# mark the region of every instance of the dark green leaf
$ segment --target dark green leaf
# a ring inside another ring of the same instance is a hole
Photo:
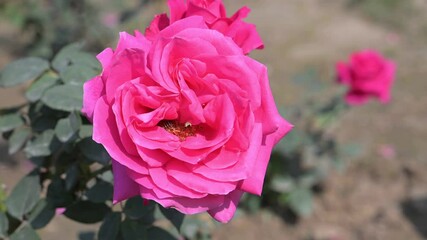
[[[86,196],[87,196],[89,201],[97,203],[102,203],[108,200],[112,199],[113,193],[113,188],[112,184],[99,180],[95,185],[86,192]]]
[[[155,208],[155,204],[151,201],[147,204],[146,202],[144,205],[144,201],[141,197],[137,196],[128,200],[124,208],[124,212],[129,219],[135,220],[144,218],[144,217],[153,215]],[[147,223],[150,223],[151,220],[154,221],[154,219],[147,218]]]
[[[39,77],[44,72],[49,69],[49,64],[47,61],[40,58],[29,57],[27,58],[21,59],[11,63],[4,68],[0,73],[0,87],[9,87],[13,86],[29,81],[33,80]]]
[[[105,149],[102,145],[95,142],[90,138],[86,138],[79,142],[79,148],[84,156],[91,160],[92,160],[104,165],[108,164],[111,159],[111,158]]]
[[[51,108],[56,110],[67,111],[80,111],[82,107],[83,95],[83,90],[82,86],[70,85],[58,85],[60,86],[55,86],[47,90],[42,98],[42,100],[45,104]]]
[[[73,65],[79,65],[88,67],[96,70],[100,70],[100,65],[97,59],[92,55],[88,53],[81,51],[81,44],[72,44],[64,48],[57,54],[53,60],[52,65],[55,70],[59,72],[63,72],[69,67]]]
[[[168,232],[163,229],[162,229],[158,227],[152,227],[148,229],[148,239],[153,239],[170,240],[176,240],[176,238]]]
[[[107,216],[104,220],[102,224],[98,233],[98,239],[107,240],[116,240],[116,238],[118,234],[120,229],[121,217],[121,213],[115,212],[108,214]]]
[[[68,66],[72,64],[72,62],[69,56],[74,52],[78,52],[82,50],[83,44],[79,43],[72,43],[62,48],[57,54],[54,58],[52,62],[52,67],[58,72],[65,70]]]
[[[20,180],[20,181],[14,188],[6,201],[6,204],[9,214],[17,219],[22,220],[24,215],[31,211],[36,205],[40,198],[41,187],[40,186],[40,180],[39,175],[33,174],[27,176]]]
[[[57,84],[58,82],[58,77],[54,74],[49,72],[45,74],[40,78],[33,82],[29,88],[27,90],[25,94],[26,97],[29,101],[34,102],[42,98],[43,95],[46,90],[51,87]]]
[[[60,75],[64,83],[73,85],[77,85],[81,86],[82,85],[87,81],[99,74],[99,72],[89,66],[81,65],[73,65],[63,70]]]
[[[31,226],[35,229],[40,229],[44,227],[52,220],[55,215],[55,208],[48,203],[46,199],[41,199],[37,204],[33,211],[31,213],[28,219],[28,220],[31,224]]]
[[[33,140],[27,143],[25,150],[28,156],[32,157],[36,157],[49,156],[52,152],[55,139],[54,138],[54,130],[49,129],[45,131]]]
[[[40,240],[40,238],[34,230],[29,226],[27,225],[21,228],[20,228],[16,231],[10,236],[10,240]]]
[[[65,187],[65,182],[63,179],[59,178],[54,178],[48,188],[47,196],[48,200],[53,206],[55,208],[65,207],[71,204],[74,200],[72,193],[68,192]]]
[[[16,128],[9,139],[9,145],[8,152],[10,155],[15,153],[21,149],[24,145],[29,137],[31,133],[31,130],[27,128]]]
[[[2,212],[0,212],[0,239],[6,237],[9,225],[8,219],[6,215]]]
[[[55,128],[55,131],[56,135],[61,142],[66,142],[70,140],[78,131],[81,124],[81,121],[80,116],[73,112],[66,118],[62,119],[61,118],[58,122]]]
[[[79,179],[80,175],[80,173],[78,165],[74,164],[72,166],[68,168],[66,172],[65,185],[67,191],[68,191],[72,190],[77,183]]]
[[[80,232],[78,235],[78,239],[81,240],[95,240],[95,234],[96,236],[95,232],[90,231],[88,232]],[[97,240],[101,240],[103,239],[99,239]]]
[[[88,223],[86,224],[96,223],[102,221],[106,215],[110,212],[110,208],[105,204],[101,203],[95,203],[88,201],[80,201],[66,208],[68,209],[64,212],[65,216],[75,221],[82,223]]]
[[[24,123],[22,119],[19,114],[15,113],[11,113],[13,114],[1,115],[0,118],[0,133],[2,132],[6,132],[12,130],[17,127],[21,126]]]
[[[129,220],[131,219],[126,219],[121,225],[120,227],[123,240],[141,240],[150,239],[150,240],[153,238],[147,238],[147,227],[137,221]]]
[[[159,208],[163,215],[175,226],[178,231],[180,231],[181,226],[183,222],[185,215],[178,211],[172,208],[165,208],[160,205],[158,205]]]
[[[291,209],[300,216],[307,216],[312,213],[313,205],[313,198],[311,190],[306,188],[298,188],[293,191],[287,196],[287,201]]]

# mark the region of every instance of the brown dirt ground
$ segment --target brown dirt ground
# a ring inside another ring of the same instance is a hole
[[[399,66],[398,75],[391,104],[384,106],[375,103],[351,109],[331,130],[343,142],[360,142],[366,149],[363,155],[351,162],[345,172],[334,172],[325,182],[325,191],[316,197],[313,216],[301,220],[297,225],[290,225],[282,221],[271,212],[263,211],[255,215],[240,215],[227,225],[218,226],[214,234],[214,240],[241,239],[279,239],[354,240],[358,239],[377,240],[427,239],[427,150],[426,146],[427,132],[425,125],[427,117],[427,82],[423,80],[427,73],[427,68],[423,67],[427,59],[427,49],[418,35],[401,30],[395,31],[369,21],[356,12],[347,10],[343,0],[236,0],[226,1],[231,13],[240,6],[247,5],[253,9],[248,20],[255,23],[265,41],[266,50],[258,51],[252,55],[268,65],[273,91],[279,104],[285,106],[296,101],[303,93],[301,88],[290,82],[291,77],[303,69],[314,66],[320,70],[321,79],[326,82],[332,80],[334,63],[338,60],[345,59],[351,51],[366,48],[377,48],[396,60]],[[93,227],[78,225],[60,217],[41,232],[43,239],[76,239],[76,231]],[[14,165],[15,161],[5,157],[4,146],[0,150],[0,180],[10,186],[14,185],[17,177],[28,171],[24,164]],[[13,58],[8,48],[12,39],[19,37],[15,30],[3,27],[0,22],[0,68]],[[19,101],[23,86],[13,91],[0,91],[0,107]],[[385,145],[395,148],[395,156],[382,156],[378,151]],[[331,83],[331,92],[338,90]],[[425,7],[424,2],[418,1],[421,7]]]

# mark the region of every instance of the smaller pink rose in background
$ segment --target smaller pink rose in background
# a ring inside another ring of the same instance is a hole
[[[339,82],[349,86],[349,88],[345,99],[348,104],[353,105],[360,105],[365,103],[372,97],[377,98],[382,103],[388,103],[391,98],[390,91],[395,78],[396,67],[393,61],[386,59],[374,50],[364,50],[352,54],[348,63],[340,62],[336,63],[336,69]]]

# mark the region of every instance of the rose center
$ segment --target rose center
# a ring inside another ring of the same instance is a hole
[[[159,126],[163,128],[170,133],[178,137],[182,141],[184,141],[187,137],[194,136],[195,136],[198,129],[198,126],[194,126],[187,122],[185,124],[179,123],[178,121],[164,120],[163,120],[158,123],[158,127]]]

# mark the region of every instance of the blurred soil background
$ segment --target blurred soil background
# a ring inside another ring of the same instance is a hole
[[[393,93],[393,101],[388,106],[375,103],[351,109],[331,128],[331,132],[342,142],[357,142],[363,147],[363,153],[350,161],[343,172],[335,171],[326,180],[316,198],[313,215],[293,221],[265,209],[251,216],[240,212],[230,224],[215,227],[213,240],[242,239],[249,240],[262,239],[331,240],[380,240],[427,239],[427,67],[427,2],[422,0],[230,0],[225,0],[230,15],[241,6],[246,5],[253,9],[247,20],[256,24],[267,47],[262,51],[253,52],[253,57],[268,65],[272,89],[278,104],[283,108],[297,104],[307,97],[306,86],[292,80],[296,74],[311,68],[319,72],[319,81],[329,85],[318,95],[327,96],[340,90],[334,83],[334,66],[336,61],[345,60],[351,52],[366,48],[376,48],[398,63],[398,74]],[[110,1],[92,0],[92,5],[113,36],[103,37],[102,32],[97,35],[104,47],[115,45],[115,33],[120,30],[144,29],[154,14],[166,11],[166,6],[163,1],[154,1],[136,11],[138,5],[146,1]],[[0,16],[0,68],[12,60],[28,54],[27,49],[34,37],[32,32],[22,31],[15,24]],[[0,144],[0,181],[10,189],[31,167],[25,160],[22,154],[7,157],[7,147],[4,142]],[[44,239],[77,239],[78,233],[92,230],[94,226],[76,224],[60,216],[40,232]],[[22,95],[25,85],[12,90],[0,90],[0,107],[11,106],[23,101]],[[129,18],[125,25],[120,25],[118,21],[124,18]],[[117,9],[126,10],[126,14],[118,15]]]

